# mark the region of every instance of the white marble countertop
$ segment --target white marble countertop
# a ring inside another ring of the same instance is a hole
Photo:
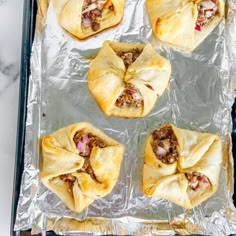
[[[11,206],[12,202],[12,197],[13,175],[15,155],[16,134],[17,128],[18,97],[20,66],[21,39],[22,31],[23,5],[23,0],[0,0],[0,115],[0,171],[0,185],[1,189],[0,200],[0,236],[6,236],[10,235]]]

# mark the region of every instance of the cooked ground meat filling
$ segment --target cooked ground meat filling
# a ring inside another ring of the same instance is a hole
[[[84,0],[82,10],[82,25],[85,27],[91,27],[92,30],[96,32],[97,31],[100,29],[100,21],[105,11],[114,11],[114,7],[111,1],[112,0]]]
[[[121,108],[130,107],[138,108],[143,106],[143,99],[142,95],[136,87],[135,85],[129,83],[125,83],[125,88],[121,95],[118,98],[115,103],[116,106]],[[126,68],[126,69],[138,58],[142,51],[141,49],[135,48],[130,51],[126,52],[116,52],[117,56],[119,56],[123,61]]]
[[[76,181],[76,177],[72,176],[74,175],[68,174],[63,174],[65,175],[60,175],[59,178],[65,182],[68,186],[68,192],[71,193],[72,191],[73,186],[75,181]]]
[[[185,175],[188,181],[188,185],[189,189],[194,190],[192,191],[196,191],[201,188],[205,188],[209,186],[210,184],[209,180],[206,176],[201,174],[202,173],[197,172],[194,172],[190,173],[185,173]]]
[[[177,146],[178,144],[177,139],[171,127],[163,127],[163,128],[153,131],[152,136],[153,139],[152,146],[153,151],[158,159],[164,163],[167,164],[171,164],[178,160],[178,153]]]
[[[126,69],[138,58],[142,51],[141,49],[135,48],[130,51],[126,52],[118,52],[116,53],[123,61],[125,65]]]
[[[207,25],[214,17],[217,13],[218,11],[217,0],[204,0],[200,2],[199,2],[197,6],[198,10],[198,16],[195,29],[198,31],[201,31],[203,26]]]
[[[97,182],[100,183],[97,179],[95,174],[94,173],[94,172],[90,164],[90,160],[89,159],[85,159],[84,165],[83,165],[82,169],[78,170],[77,172],[79,173],[84,172],[90,175],[91,178]]]
[[[106,147],[106,145],[104,141],[100,138],[98,136],[94,135],[91,133],[87,133],[85,134],[79,131],[78,130],[75,134],[73,139],[75,143],[77,148],[79,151],[79,155],[85,158],[85,161],[83,167],[77,172],[84,172],[88,173],[91,177],[93,179],[98,182],[99,182],[96,177],[92,168],[90,164],[90,155],[93,148],[94,147],[98,147],[102,148]]]
[[[126,83],[126,86],[124,90],[120,96],[118,98],[115,103],[116,106],[121,108],[130,107],[138,108],[143,106],[143,98],[141,94],[137,88],[136,89],[135,85],[128,83]]]
[[[90,175],[92,179],[93,179],[97,182],[100,183],[97,179],[92,168],[90,164],[90,155],[93,148],[94,147],[98,147],[102,148],[106,147],[106,145],[104,141],[95,135],[88,133],[85,134],[78,130],[75,134],[73,139],[75,143],[80,155],[85,158],[85,161],[83,166],[80,170],[76,171],[80,173],[84,172]],[[71,174],[64,174],[59,176],[60,179],[65,182],[68,186],[68,192],[72,194],[72,190],[75,180],[76,182],[76,177]],[[53,180],[55,178],[52,178],[52,182]]]

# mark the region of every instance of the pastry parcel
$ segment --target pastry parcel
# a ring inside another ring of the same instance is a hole
[[[55,9],[57,17],[61,26],[66,30],[72,34],[80,39],[84,39],[101,31],[116,25],[120,22],[123,16],[125,0],[53,0],[54,9]]]
[[[186,51],[191,51],[195,48],[210,34],[212,30],[216,27],[223,17],[224,13],[224,1],[222,0],[153,0],[146,0],[147,7],[149,15],[151,26],[152,24],[153,31],[157,38],[166,43]]]
[[[218,188],[220,172],[222,160],[222,147],[221,140],[217,135],[192,131],[178,128],[171,124],[167,124],[159,129],[154,130],[148,139],[146,144],[144,165],[143,172],[143,191],[146,196],[153,197],[158,197],[166,199],[185,208],[190,209],[196,206],[210,197],[215,193]]]
[[[92,62],[88,74],[88,85],[92,94],[103,111],[109,116],[114,116],[131,118],[142,117],[146,116],[153,108],[157,100],[164,92],[169,83],[171,68],[169,61],[157,54],[150,44],[133,44],[105,41],[96,58]]]
[[[96,128],[88,123],[78,123],[59,130],[43,138],[42,143],[42,154],[43,158],[40,176],[44,185],[57,195],[70,209],[76,212],[80,212],[95,200],[103,197],[111,192],[118,179],[124,150],[123,145],[112,139]]]

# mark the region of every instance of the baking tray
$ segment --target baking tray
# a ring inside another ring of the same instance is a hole
[[[24,0],[23,21],[21,60],[20,84],[19,89],[19,96],[18,119],[18,126],[16,140],[16,146],[15,165],[13,183],[12,207],[11,222],[10,235],[18,235],[14,231],[14,226],[18,201],[20,192],[21,180],[22,175],[24,166],[24,153],[25,135],[26,123],[27,107],[28,85],[30,73],[30,63],[31,49],[34,37],[37,9],[37,5],[36,0]],[[234,160],[234,165],[236,165],[236,107],[236,99],[232,108],[232,122],[233,126],[232,139],[232,149]],[[19,235],[26,236],[31,235],[29,230],[23,232]],[[52,232],[45,234],[51,236],[56,234]],[[235,203],[236,196],[234,193],[233,198]],[[236,178],[236,171],[234,174],[234,178]],[[236,186],[234,182],[234,189]]]

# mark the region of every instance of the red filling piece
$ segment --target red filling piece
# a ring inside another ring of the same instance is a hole
[[[148,84],[144,84],[147,85],[145,86],[152,90],[154,90],[152,86]]]
[[[197,31],[201,31],[203,26],[208,24],[214,17],[217,13],[218,11],[217,0],[204,0],[200,2],[199,2],[197,6],[198,12],[198,16],[195,28]]]

